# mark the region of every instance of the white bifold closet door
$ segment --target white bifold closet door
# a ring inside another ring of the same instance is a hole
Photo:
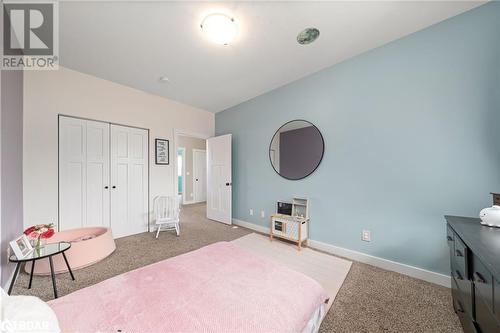
[[[59,230],[64,230],[92,226],[111,226],[114,237],[121,237],[147,231],[148,227],[148,134],[147,130],[115,125],[107,123],[60,116],[59,121]]]
[[[60,200],[59,217],[59,230],[63,230],[93,226],[110,226],[110,206],[109,183],[110,172],[109,159],[109,124],[105,123],[60,116],[59,123],[59,196]]]
[[[148,134],[146,130],[115,125],[111,124],[111,224],[114,237],[121,237],[148,231]]]

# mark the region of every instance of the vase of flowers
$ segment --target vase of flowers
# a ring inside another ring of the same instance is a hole
[[[38,250],[43,247],[45,240],[53,236],[55,232],[54,229],[54,223],[48,224],[42,224],[34,225],[26,229],[23,233],[34,243],[33,247]]]

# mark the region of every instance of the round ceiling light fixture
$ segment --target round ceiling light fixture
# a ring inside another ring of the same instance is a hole
[[[306,28],[297,35],[297,42],[302,45],[306,45],[311,43],[315,41],[319,36],[320,35],[320,31],[316,28]]]
[[[233,18],[228,16],[224,14],[210,14],[204,18],[200,26],[203,31],[207,36],[210,40],[217,44],[223,45],[227,45],[235,39],[237,32],[237,27],[235,22]]]

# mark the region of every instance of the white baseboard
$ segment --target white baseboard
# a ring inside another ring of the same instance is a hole
[[[429,282],[450,288],[451,286],[451,280],[450,276],[430,271],[413,266],[408,265],[382,258],[355,251],[314,240],[309,240],[309,246],[322,251],[364,263],[409,276]]]
[[[310,239],[308,243],[309,247],[339,256],[388,270],[436,284],[450,288],[451,286],[451,280],[450,276],[430,271],[420,268],[385,259],[360,252],[336,246],[326,243]],[[269,233],[269,227],[265,227],[237,219],[233,219],[233,223],[240,226],[263,233]]]
[[[233,224],[243,227],[263,233],[268,234],[269,234],[269,227],[266,227],[258,225],[241,220],[232,218],[234,219],[232,219]]]

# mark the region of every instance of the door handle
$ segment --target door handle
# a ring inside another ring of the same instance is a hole
[[[224,185],[229,186],[233,185],[231,184],[233,183],[228,182]]]
[[[108,189],[109,187],[110,186],[105,186],[104,189]]]
[[[198,181],[198,179],[195,180]]]
[[[115,187],[117,186],[112,186],[113,189],[117,188]]]

